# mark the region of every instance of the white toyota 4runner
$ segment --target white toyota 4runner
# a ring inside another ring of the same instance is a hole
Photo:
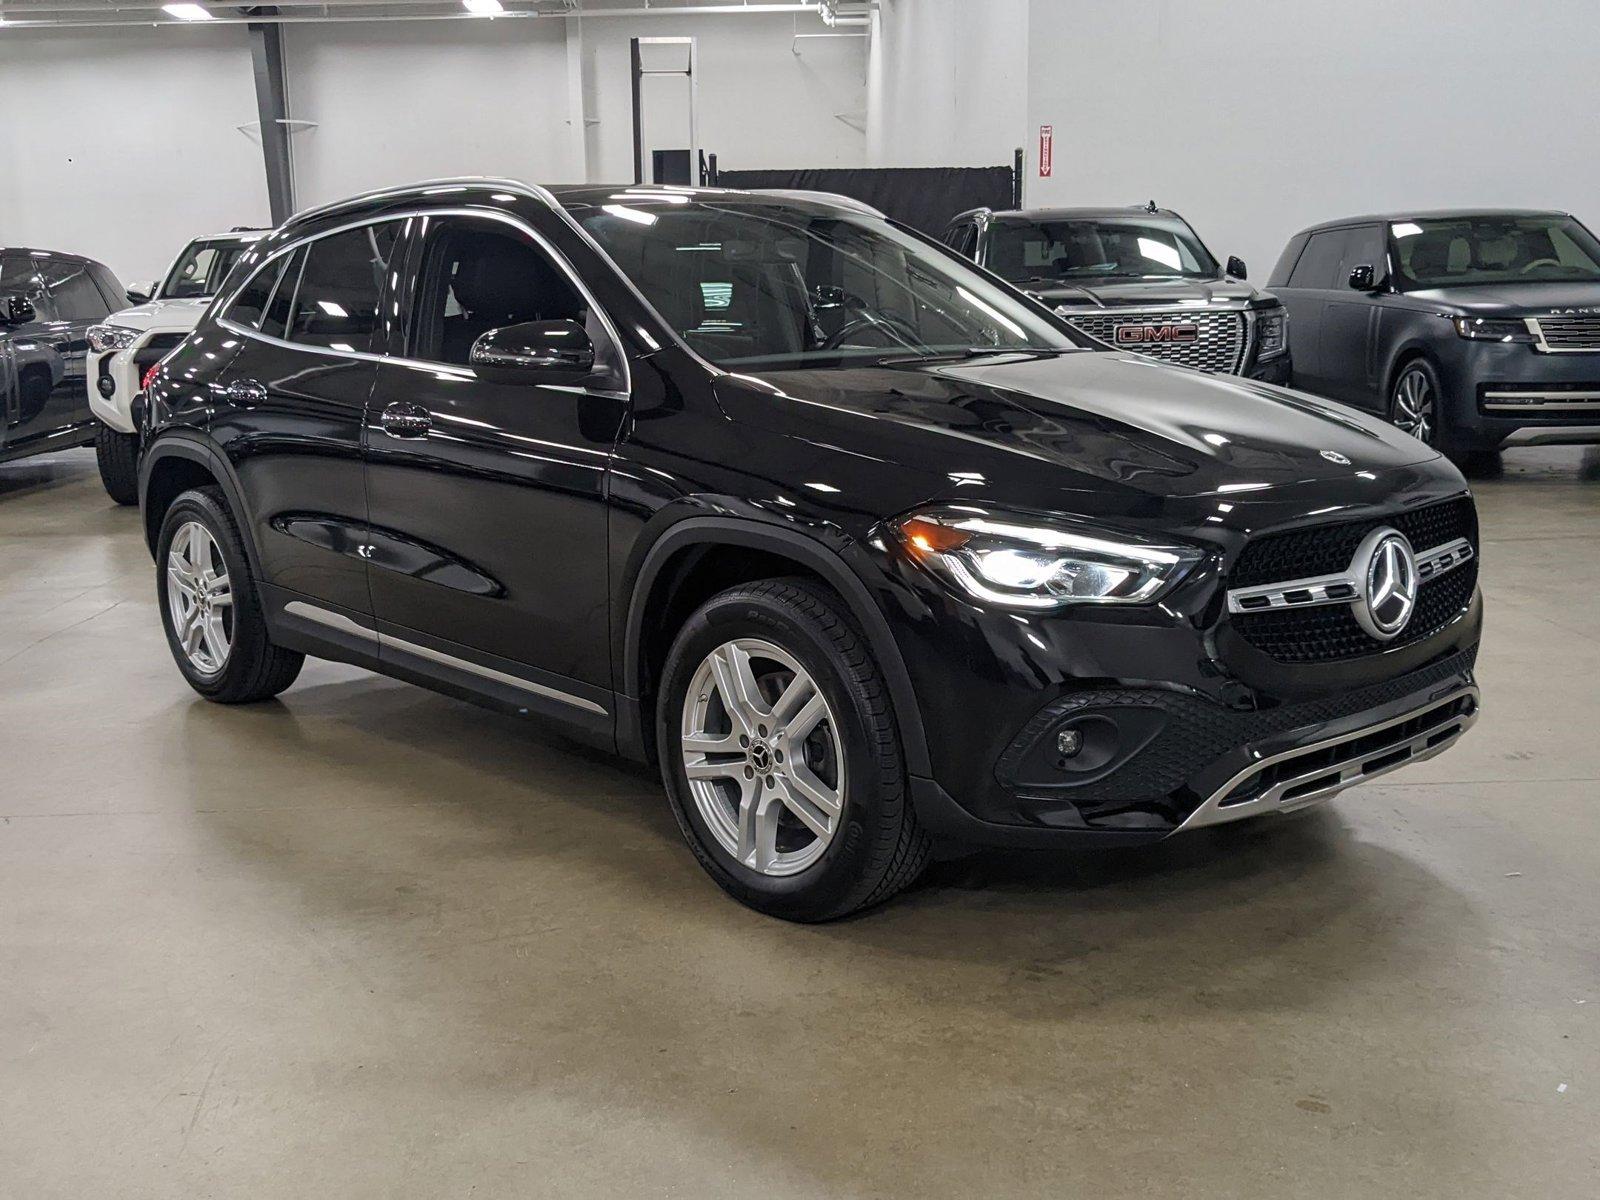
[[[139,436],[132,409],[146,373],[192,331],[236,261],[265,231],[239,228],[227,233],[199,237],[188,244],[160,283],[134,283],[125,292],[133,307],[118,311],[88,331],[91,358],[85,373],[90,409],[99,422],[96,432],[96,449],[101,478],[108,493],[118,504],[136,505]]]

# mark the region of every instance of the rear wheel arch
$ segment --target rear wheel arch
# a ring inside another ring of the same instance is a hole
[[[639,729],[619,729],[619,740],[631,753],[655,761],[651,716],[660,668],[677,630],[703,601],[728,587],[769,577],[802,576],[821,583],[838,596],[866,639],[888,682],[907,768],[913,776],[931,774],[922,719],[909,674],[886,621],[864,583],[838,555],[802,532],[765,526],[752,520],[708,516],[684,519],[666,531],[647,550],[630,590],[622,638],[622,691],[634,703],[623,707],[639,714]]]

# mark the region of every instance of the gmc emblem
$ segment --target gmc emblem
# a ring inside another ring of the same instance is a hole
[[[1199,327],[1195,324],[1170,324],[1160,325],[1127,323],[1118,325],[1115,330],[1115,340],[1117,344],[1173,343],[1193,343],[1199,341]]]

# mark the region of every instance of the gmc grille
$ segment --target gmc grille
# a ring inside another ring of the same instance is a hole
[[[1241,311],[1147,311],[1120,309],[1086,313],[1058,309],[1059,314],[1076,328],[1121,350],[1130,350],[1166,361],[1214,373],[1239,373],[1243,368],[1249,347],[1245,314]],[[1147,341],[1132,345],[1117,343],[1117,328],[1126,325],[1144,327],[1195,326],[1198,336],[1193,342]]]

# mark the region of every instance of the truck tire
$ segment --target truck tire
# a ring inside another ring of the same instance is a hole
[[[96,456],[101,479],[107,494],[119,505],[131,506],[138,504],[138,462],[140,439],[138,434],[124,434],[103,423],[97,423],[95,438]]]

